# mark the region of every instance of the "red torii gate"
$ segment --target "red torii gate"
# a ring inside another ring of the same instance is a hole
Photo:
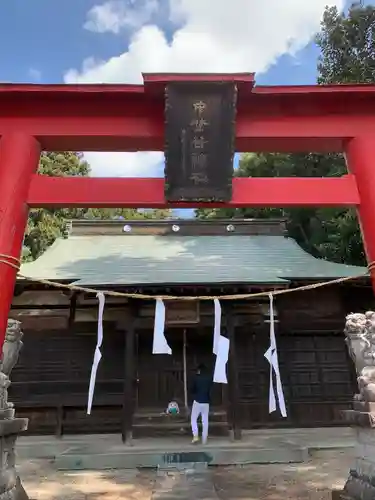
[[[52,85],[0,84],[0,258],[14,264],[20,257],[29,207],[119,207],[148,208],[207,206],[241,207],[248,206],[357,206],[374,287],[375,273],[372,265],[375,260],[375,173],[373,166],[375,155],[375,85],[284,86],[280,87],[254,86],[254,74],[210,75],[167,75],[145,74],[144,85]],[[228,203],[168,203],[164,194],[164,179],[51,177],[36,175],[41,151],[164,151],[164,91],[169,82],[194,82],[229,82],[237,86],[236,150],[256,152],[345,152],[350,173],[340,178],[234,178],[232,198]],[[0,349],[2,346],[17,273],[15,268],[0,262]]]

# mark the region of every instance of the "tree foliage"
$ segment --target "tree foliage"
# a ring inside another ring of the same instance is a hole
[[[36,258],[50,245],[54,242],[56,238],[62,236],[66,229],[66,219],[79,217],[83,211],[78,210],[60,209],[41,209],[38,208],[30,210],[24,240],[24,247],[23,256],[24,260],[32,260]],[[54,176],[87,176],[90,172],[90,168],[87,162],[83,158],[82,154],[69,152],[59,153],[42,153],[38,171],[41,175]]]
[[[288,232],[304,249],[313,255],[340,262],[363,263],[363,251],[361,241],[357,236],[357,231],[352,230],[358,226],[355,213],[346,209],[334,209],[314,207],[304,208],[255,208],[196,210],[196,217],[202,218],[285,218],[287,222]],[[342,156],[337,154],[326,155],[312,154],[307,155],[299,154],[278,154],[267,153],[263,154],[243,154],[236,175],[240,177],[289,177],[296,176],[303,177],[340,176],[346,169]]]
[[[146,210],[142,211],[134,209],[90,209],[75,208],[71,209],[31,209],[29,213],[28,223],[25,233],[24,241],[23,260],[33,260],[40,256],[58,237],[62,237],[66,234],[67,222],[72,219],[140,219],[163,218],[170,216],[170,210]],[[82,154],[70,152],[58,153],[42,153],[38,172],[42,175],[54,176],[58,177],[65,176],[88,176],[90,173],[90,166],[84,159]]]
[[[336,7],[326,9],[323,19],[321,32],[317,35],[316,40],[320,50],[320,56],[318,66],[318,83],[324,84],[335,83],[373,83],[375,79],[375,7],[371,5],[363,6],[359,3],[354,3],[346,14],[338,11]]]
[[[144,210],[136,209],[110,208],[105,209],[88,209],[85,213],[82,218],[92,220],[98,219],[103,220],[114,220],[112,219],[136,220],[165,219],[172,216],[172,211],[169,209],[142,209]]]
[[[334,7],[325,10],[320,33],[316,36],[316,42],[321,51],[318,63],[318,84],[367,83],[375,81],[375,6],[362,6],[357,2],[345,13],[340,12]],[[304,208],[292,209],[266,209],[206,210],[197,210],[196,214],[198,218],[229,217],[269,218],[274,217],[285,217],[288,222],[289,234],[311,253],[334,261],[362,265],[366,262],[358,223],[355,211],[351,209]],[[236,175],[245,177],[270,176],[302,176],[313,177],[340,176],[347,172],[343,155],[333,154],[326,155],[310,153],[305,155],[299,154],[248,154],[243,155]]]

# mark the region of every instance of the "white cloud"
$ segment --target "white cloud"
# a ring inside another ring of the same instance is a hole
[[[100,33],[110,32],[117,34],[124,28],[136,29],[140,27],[151,20],[153,15],[158,9],[158,0],[129,0],[125,1],[117,0],[111,0],[100,5],[97,5],[91,8],[87,15],[87,20],[83,27],[90,31]]]
[[[100,83],[108,82],[117,83],[142,83],[141,72],[263,72],[283,54],[294,54],[308,43],[318,29],[325,6],[336,6],[341,10],[344,6],[344,0],[230,0],[169,0],[170,21],[177,23],[179,27],[173,34],[172,41],[168,41],[164,33],[155,25],[143,26],[133,34],[126,51],[106,61],[95,61],[94,57],[84,62],[81,70],[71,69],[65,75],[65,82]]]
[[[115,152],[102,152],[98,153],[94,152],[86,152],[84,156],[86,160],[90,164],[93,176],[104,177],[158,177],[163,175],[163,169],[164,155],[160,152],[121,153]]]

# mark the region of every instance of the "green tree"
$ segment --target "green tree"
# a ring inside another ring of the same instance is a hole
[[[375,79],[375,9],[374,5],[363,6],[359,1],[352,5],[347,13],[340,13],[336,7],[327,8],[324,14],[321,32],[316,36],[316,41],[320,49],[320,56],[318,66],[318,83],[324,84],[337,83],[373,83]]]
[[[104,209],[88,209],[82,218],[89,219],[97,219],[104,220],[119,219],[130,220],[165,219],[172,216],[172,210],[168,209],[134,209],[112,208],[108,208]]]
[[[355,213],[346,209],[333,209],[314,207],[308,208],[255,208],[196,210],[196,217],[202,218],[285,218],[287,222],[288,233],[306,250],[313,255],[340,262],[346,262],[362,264],[364,259],[361,241],[357,233],[358,224]],[[278,154],[267,153],[263,154],[243,154],[235,176],[242,177],[291,177],[296,176],[303,177],[340,176],[347,170],[342,155],[334,154],[327,155],[311,154],[307,155],[299,154]]]
[[[148,210],[124,209],[85,209],[81,208],[63,209],[40,209],[30,209],[24,240],[23,261],[33,260],[39,257],[57,238],[62,237],[66,234],[67,226],[67,221],[74,219],[114,219],[118,218],[129,219],[149,219],[166,218],[171,215],[171,210]],[[81,153],[66,152],[62,153],[50,153],[42,153],[38,172],[42,175],[61,177],[62,176],[88,176],[90,173],[90,166],[84,159]]]
[[[335,7],[326,9],[323,19],[320,33],[316,36],[316,42],[321,51],[318,63],[318,84],[367,83],[375,81],[375,6],[363,6],[359,3],[354,3],[346,13],[339,12]],[[207,210],[197,210],[196,214],[198,218],[221,217],[287,217],[289,234],[293,237],[307,250],[315,255],[339,262],[362,265],[366,262],[358,223],[355,211],[351,209],[327,209],[323,208],[295,209],[271,209]],[[306,155],[294,154],[243,154],[236,176],[339,176],[347,171],[342,155],[326,155],[310,153]]]
[[[57,238],[63,236],[66,230],[66,219],[77,218],[84,216],[84,209],[47,209],[37,208],[30,210],[24,240],[23,260],[33,260],[43,253]],[[50,153],[42,153],[38,172],[42,175],[62,177],[60,176],[87,176],[90,172],[90,166],[84,159],[81,153],[68,152],[58,153],[48,152]]]

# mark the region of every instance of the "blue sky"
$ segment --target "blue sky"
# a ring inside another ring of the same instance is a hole
[[[116,37],[113,33],[96,33],[83,28],[87,15],[91,8],[101,3],[95,0],[68,0],[64,2],[55,0],[15,0],[9,1],[1,0],[0,33],[0,77],[2,81],[55,83],[63,81],[65,72],[72,68],[79,68],[84,60],[93,57],[99,60],[105,60],[126,50],[126,33]],[[315,83],[317,49],[311,45],[299,52],[296,57],[283,55],[264,73],[258,76],[257,83],[274,85]],[[167,22],[165,32],[172,35]]]
[[[41,73],[42,83],[52,83],[63,82],[63,73],[71,67],[78,67],[84,59],[93,55],[99,58],[109,58],[119,47],[122,41],[110,36],[104,41],[82,28],[88,10],[97,3],[93,0],[68,0],[64,1],[52,0],[13,0],[9,2],[2,0],[1,5],[0,28],[0,52],[1,62],[0,75],[2,80],[21,82],[34,82],[40,80],[32,74],[33,70]]]
[[[71,10],[71,0],[64,2],[52,0],[14,0],[1,3],[0,30],[0,81],[15,82],[52,83],[63,82],[65,72],[72,68],[79,68],[84,60],[93,56],[100,60],[105,60],[124,50],[125,43],[123,38],[107,34],[100,36],[82,28],[88,10],[98,2],[94,0],[82,0],[75,2],[75,8]],[[281,57],[268,71],[257,78],[257,84],[274,85],[306,84],[315,82],[316,74],[316,66],[317,50],[312,44],[297,54],[297,58],[286,55]],[[60,22],[50,22],[57,17]]]
[[[96,82],[135,83],[141,81],[140,71],[210,72],[255,71],[257,84],[270,85],[288,85],[311,84],[315,82],[318,52],[311,40],[319,25],[324,8],[327,3],[343,9],[346,0],[232,0],[228,11],[228,0],[215,0],[215,9],[212,9],[213,0],[106,0],[0,0],[0,79],[5,82],[57,83]],[[94,176],[162,176],[162,159],[158,153],[127,154],[111,153],[87,153],[86,157],[92,166]]]

